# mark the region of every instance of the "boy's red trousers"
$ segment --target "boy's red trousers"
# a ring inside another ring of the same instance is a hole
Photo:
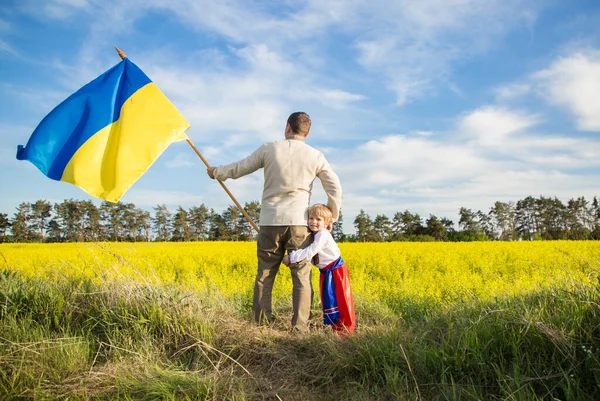
[[[351,291],[348,268],[341,257],[320,270],[320,288],[321,300],[324,317],[324,324],[331,325],[334,330],[349,333],[353,333],[356,325],[356,319],[353,299]]]

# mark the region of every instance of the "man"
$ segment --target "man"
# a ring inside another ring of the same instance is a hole
[[[253,306],[254,319],[258,323],[272,323],[272,288],[285,252],[303,248],[310,244],[312,237],[307,225],[307,210],[309,205],[313,182],[318,177],[328,197],[327,203],[333,214],[333,221],[337,221],[341,204],[341,185],[338,177],[331,168],[323,154],[305,143],[305,139],[310,134],[311,120],[305,112],[295,112],[289,116],[285,130],[285,140],[265,143],[249,156],[237,162],[225,166],[209,167],[207,171],[209,177],[223,181],[229,178],[236,179],[254,172],[260,168],[264,168],[264,184],[260,216],[260,231],[257,244],[258,268],[254,287]],[[302,332],[307,331],[312,299],[311,266],[310,261],[303,261],[290,267],[293,287],[293,305],[292,328]]]

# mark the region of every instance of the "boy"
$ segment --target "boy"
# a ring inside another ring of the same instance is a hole
[[[315,204],[308,209],[308,227],[313,233],[313,242],[305,248],[293,251],[284,257],[283,262],[286,266],[306,260],[312,260],[313,264],[318,267],[321,273],[320,280],[320,292],[324,318],[324,324],[331,325],[334,330],[348,334],[352,334],[355,330],[356,320],[353,300],[350,285],[348,268],[341,257],[341,252],[330,232],[330,228],[333,220],[331,211],[327,206],[320,204]]]

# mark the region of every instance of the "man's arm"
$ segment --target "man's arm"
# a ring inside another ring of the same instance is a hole
[[[207,173],[210,178],[217,179],[221,181],[224,181],[229,178],[236,179],[252,173],[262,167],[264,159],[263,157],[265,145],[262,145],[249,156],[239,161],[227,165],[207,168]]]
[[[328,198],[327,206],[328,206],[332,213],[332,218],[334,222],[338,220],[339,216],[339,211],[341,207],[342,187],[339,178],[327,161],[323,155],[323,164],[321,169],[317,176],[320,180],[323,187]]]

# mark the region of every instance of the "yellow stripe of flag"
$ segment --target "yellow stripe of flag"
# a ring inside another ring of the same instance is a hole
[[[184,131],[189,127],[188,123],[154,83],[149,83],[133,94],[123,105],[120,118],[94,135],[78,149],[65,168],[61,181],[69,182],[83,189],[93,196],[115,202],[137,181],[172,142],[188,139]]]

